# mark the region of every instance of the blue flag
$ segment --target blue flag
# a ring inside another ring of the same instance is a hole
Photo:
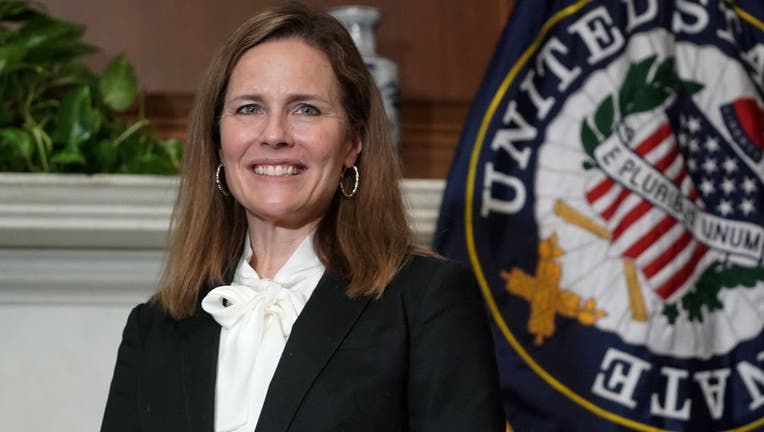
[[[433,247],[444,255],[471,264],[481,285],[492,320],[508,421],[516,431],[746,431],[764,428],[764,47],[764,2],[757,0],[610,0],[604,1],[518,0],[472,107],[446,187]]]

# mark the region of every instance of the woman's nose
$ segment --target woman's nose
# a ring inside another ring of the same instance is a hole
[[[291,146],[292,144],[287,117],[285,114],[269,114],[262,134],[262,144],[276,148],[278,147]]]

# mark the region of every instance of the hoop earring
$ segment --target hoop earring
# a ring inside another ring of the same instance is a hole
[[[354,182],[352,190],[348,193],[345,189],[343,182],[344,178],[345,178],[345,174],[348,168],[343,168],[340,178],[339,184],[342,195],[346,198],[350,199],[354,197],[357,192],[359,185],[359,172],[358,168],[354,165],[351,166],[354,172]]]
[[[219,164],[216,170],[215,176],[215,180],[217,188],[221,193],[224,196],[228,197],[229,193],[221,181],[221,171],[223,168],[223,163]]]

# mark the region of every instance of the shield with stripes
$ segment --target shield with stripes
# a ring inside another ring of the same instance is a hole
[[[708,251],[708,246],[699,241],[681,220],[648,200],[645,195],[656,193],[670,193],[666,187],[663,192],[656,189],[669,183],[676,188],[675,192],[680,194],[700,207],[704,206],[686,166],[685,159],[674,136],[674,131],[668,119],[661,118],[657,126],[648,130],[644,137],[640,136],[625,143],[642,162],[654,168],[663,179],[648,176],[635,185],[629,183],[636,168],[625,171],[626,177],[614,178],[601,171],[594,171],[586,190],[586,199],[601,219],[609,234],[609,255],[632,261],[640,271],[645,281],[661,299],[670,300],[675,294],[679,295],[694,284],[700,272],[699,264]]]

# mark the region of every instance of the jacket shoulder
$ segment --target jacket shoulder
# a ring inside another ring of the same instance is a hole
[[[413,254],[408,256],[405,262],[394,279],[406,279],[415,278],[423,281],[439,282],[443,283],[448,282],[448,278],[455,277],[461,280],[467,279],[473,282],[474,278],[472,270],[468,267],[460,263],[436,256],[418,255]]]
[[[482,304],[482,298],[473,273],[471,269],[464,265],[447,259],[431,256],[411,255],[396,275],[388,288],[402,295],[405,302],[410,305],[444,301],[457,304],[463,302]]]
[[[169,315],[161,304],[149,301],[144,303],[139,304],[133,308],[128,317],[125,331],[131,330],[137,336],[139,341],[146,341],[150,335],[160,331],[175,328],[178,322]]]

